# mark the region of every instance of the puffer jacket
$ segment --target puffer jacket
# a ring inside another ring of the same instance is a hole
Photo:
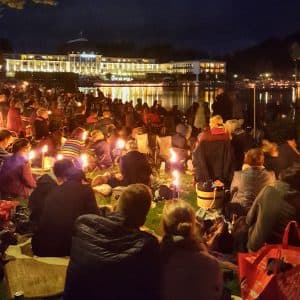
[[[64,300],[100,299],[111,300],[127,299],[136,300],[153,300],[158,299],[159,287],[159,248],[158,241],[154,237],[147,233],[136,229],[129,229],[124,226],[124,220],[122,216],[118,214],[112,214],[107,216],[89,215],[85,215],[78,218],[75,225],[75,231],[73,236],[69,267],[68,268],[64,296]]]

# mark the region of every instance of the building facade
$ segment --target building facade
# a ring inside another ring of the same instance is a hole
[[[200,60],[177,62],[172,62],[160,64],[153,59],[143,58],[129,58],[107,57],[98,54],[81,52],[83,53],[71,53],[67,55],[54,55],[32,54],[15,54],[5,56],[5,67],[7,76],[13,76],[18,72],[68,72],[75,73],[81,76],[91,76],[102,77],[107,80],[118,81],[130,81],[134,79],[143,79],[149,74],[181,74],[179,75],[193,74],[197,75],[204,74],[214,75],[216,79],[220,74],[224,75],[226,71],[226,63],[220,61]]]

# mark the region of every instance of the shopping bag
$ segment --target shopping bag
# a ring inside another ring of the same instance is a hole
[[[299,230],[297,222],[291,221],[286,227],[283,237],[283,242],[279,245],[265,245],[257,253],[241,253],[238,255],[239,273],[239,277],[241,286],[242,298],[246,300],[253,300],[257,299],[264,300],[274,299],[279,300],[291,300],[300,299],[300,247],[289,246],[288,243],[289,234],[291,226],[296,226],[297,233],[299,238]],[[280,265],[289,266],[289,269],[285,271],[280,270]],[[270,264],[271,260],[273,264],[272,272],[270,274]]]

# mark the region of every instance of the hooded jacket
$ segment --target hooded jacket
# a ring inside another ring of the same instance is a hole
[[[138,229],[130,229],[125,227],[124,222],[124,218],[118,214],[112,214],[105,217],[94,215],[88,215],[82,216],[76,221],[75,228],[75,232],[73,236],[71,254],[67,274],[64,296],[64,300],[100,299],[111,300],[127,299],[134,300],[153,300],[158,299],[159,269],[159,247],[158,242],[155,237]]]

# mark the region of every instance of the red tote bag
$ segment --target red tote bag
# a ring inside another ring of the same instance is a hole
[[[239,273],[239,277],[241,286],[242,298],[246,300],[253,300],[257,299],[262,300],[293,300],[300,299],[300,247],[289,246],[288,243],[289,232],[292,225],[296,227],[299,239],[300,233],[297,222],[293,221],[286,226],[283,238],[283,241],[281,245],[265,245],[257,253],[241,253],[238,255]],[[293,266],[290,270],[278,273],[278,259],[283,259],[285,263],[289,263]],[[270,275],[267,274],[267,266],[269,258],[275,258],[276,261],[273,273]]]

